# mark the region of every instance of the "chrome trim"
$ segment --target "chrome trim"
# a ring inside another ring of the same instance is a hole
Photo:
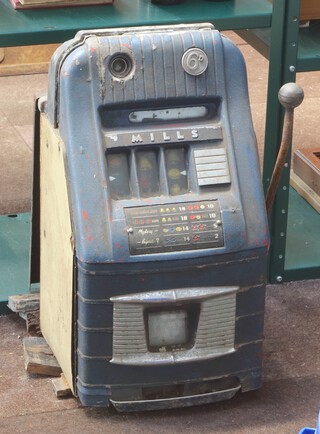
[[[216,287],[214,288],[196,288],[156,291],[114,297],[110,299],[114,303],[113,314],[113,353],[111,363],[126,365],[137,365],[144,366],[182,363],[219,357],[236,351],[234,347],[236,312],[236,294],[240,287]],[[163,307],[164,311],[182,303],[187,304],[200,302],[200,312],[194,344],[191,348],[169,350],[164,347],[156,351],[151,351],[148,346],[147,328],[145,314],[145,309],[152,306]]]
[[[198,395],[184,396],[180,397],[150,400],[126,401],[117,401],[110,398],[110,401],[117,411],[122,412],[154,410],[158,410],[170,408],[188,407],[190,406],[207,404],[224,400],[230,399],[240,390],[241,386],[239,386],[221,391],[217,391]]]

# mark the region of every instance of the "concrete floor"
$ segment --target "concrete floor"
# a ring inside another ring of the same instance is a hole
[[[24,371],[22,339],[26,334],[24,321],[15,315],[0,317],[0,433],[95,433],[101,431],[109,433],[175,433],[181,431],[192,433],[240,433],[295,434],[304,426],[315,426],[320,403],[320,281],[305,281],[278,285],[270,285],[267,290],[267,303],[265,321],[264,367],[265,379],[261,390],[239,395],[227,402],[188,409],[121,415],[112,410],[85,409],[81,407],[76,399],[57,400],[53,393],[50,379],[30,376]],[[0,214],[16,213],[30,210],[33,133],[33,95],[46,93],[47,75],[0,77],[0,153],[1,159]],[[317,133],[320,98],[320,72],[299,74],[298,81],[305,89],[305,102],[297,109],[294,133],[294,147],[319,146]],[[251,104],[261,159],[263,143],[268,62],[236,36],[228,32],[241,49],[247,62]]]

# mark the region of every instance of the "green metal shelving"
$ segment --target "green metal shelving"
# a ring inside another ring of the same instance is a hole
[[[285,265],[285,273],[284,278],[288,281],[315,278],[319,278],[320,246],[320,218],[319,213],[312,208],[294,189],[290,188],[289,199],[287,235]]]
[[[296,72],[303,72],[320,70],[320,21],[311,21],[309,27],[299,29],[298,50],[296,64]],[[259,28],[250,30],[246,29],[237,31],[238,34],[254,47],[269,60],[270,55],[271,33],[271,28]]]
[[[300,12],[300,0],[273,0],[272,26],[269,28],[243,29],[236,32],[269,60],[269,76],[263,177],[264,185],[267,191],[281,138],[283,111],[278,102],[278,91],[283,84],[290,81],[295,81],[296,73],[309,71],[320,70],[320,21],[311,21],[309,27],[300,29],[298,17]],[[272,243],[270,251],[269,276],[271,282],[277,282],[313,278],[320,278],[320,216],[310,205],[293,190],[289,188],[291,153],[289,153],[270,221],[270,227]]]
[[[13,10],[9,0],[0,0],[0,47],[53,43],[62,42],[73,37],[78,30],[83,29],[197,22],[211,22],[220,30],[236,30],[255,47],[269,58],[269,75],[264,167],[264,184],[267,189],[280,141],[283,112],[277,101],[278,90],[285,82],[294,81],[297,72],[316,70],[320,69],[320,22],[312,23],[308,29],[299,29],[300,0],[273,0],[272,4],[267,0],[228,0],[216,2],[188,0],[183,5],[169,6],[155,6],[148,0],[116,0],[113,6],[101,6],[39,10]],[[289,156],[275,204],[270,222],[272,242],[270,253],[270,281],[294,280],[320,277],[320,219],[318,214],[299,196],[289,188],[290,156]],[[29,233],[30,229],[29,214],[16,217],[0,216],[0,310],[9,294],[28,291]]]
[[[29,292],[29,256],[30,234],[30,214],[8,215],[6,216],[0,216],[0,274],[1,278],[0,285],[0,315],[7,312],[7,304],[8,296]]]
[[[283,115],[283,109],[277,101],[279,88],[286,82],[295,81],[297,72],[307,71],[320,69],[320,48],[317,42],[320,38],[315,29],[319,28],[318,23],[314,24],[308,29],[301,29],[298,17],[300,13],[300,0],[275,0],[273,6],[272,24],[270,33],[269,54],[269,79],[265,138],[265,145],[263,178],[265,189],[268,187],[281,138]],[[290,176],[291,152],[289,152],[286,165],[283,172],[272,215],[270,221],[272,244],[270,249],[269,278],[271,282],[277,282],[320,277],[320,216],[310,206],[306,201],[289,188]],[[303,212],[303,222],[298,222],[294,211],[298,205]],[[306,246],[314,254],[308,256]],[[313,235],[310,239],[310,228]]]
[[[298,49],[297,68],[297,72],[309,71],[320,70],[320,21],[311,21],[309,27],[305,28],[299,30],[299,44]]]
[[[169,6],[158,6],[151,4],[151,0],[115,0],[113,5],[106,5],[85,7],[33,10],[13,10],[9,0],[0,0],[0,46],[10,46],[44,44],[64,41],[73,37],[78,30],[98,28],[133,26],[165,24],[171,24],[211,21],[219,30],[260,27],[270,27],[272,6],[267,0],[227,0],[215,3],[202,0],[188,0],[183,5]]]

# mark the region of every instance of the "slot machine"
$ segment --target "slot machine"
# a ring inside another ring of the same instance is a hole
[[[113,406],[120,411],[168,408],[208,403],[230,398],[240,391],[245,392],[260,387],[262,380],[262,349],[267,257],[269,238],[256,143],[251,117],[244,60],[237,47],[209,24],[185,25],[115,29],[80,32],[56,51],[50,64],[48,96],[38,100],[38,165],[39,169],[40,309],[41,330],[57,359],[74,394],[87,406]]]

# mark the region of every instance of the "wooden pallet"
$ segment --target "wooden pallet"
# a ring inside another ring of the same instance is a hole
[[[63,374],[58,362],[46,341],[42,336],[40,328],[40,320],[39,316],[40,300],[39,293],[31,293],[22,295],[10,296],[8,302],[8,306],[11,310],[19,315],[26,320],[27,332],[33,336],[28,336],[23,339],[23,347],[25,363],[25,368],[28,374],[49,376],[58,378],[52,379],[53,390],[57,398],[64,398],[71,397],[72,393],[68,383]]]
[[[53,389],[55,394],[57,398],[68,398],[68,397],[72,396],[72,392],[66,379],[63,373],[62,373],[59,378],[52,379]]]
[[[60,376],[62,372],[60,367],[57,361],[50,348],[43,337],[34,337],[28,336],[23,339],[23,346],[25,362],[25,368],[28,373],[33,374],[52,376]]]
[[[27,294],[10,296],[8,300],[8,307],[14,312],[19,314],[26,322],[27,332],[35,336],[41,336],[40,323],[40,318],[39,320],[40,312],[40,297],[39,293],[31,293]]]
[[[8,306],[13,312],[18,313],[25,313],[27,312],[39,310],[40,302],[40,296],[39,292],[35,292],[37,293],[31,293],[19,295],[10,296],[8,300]]]

